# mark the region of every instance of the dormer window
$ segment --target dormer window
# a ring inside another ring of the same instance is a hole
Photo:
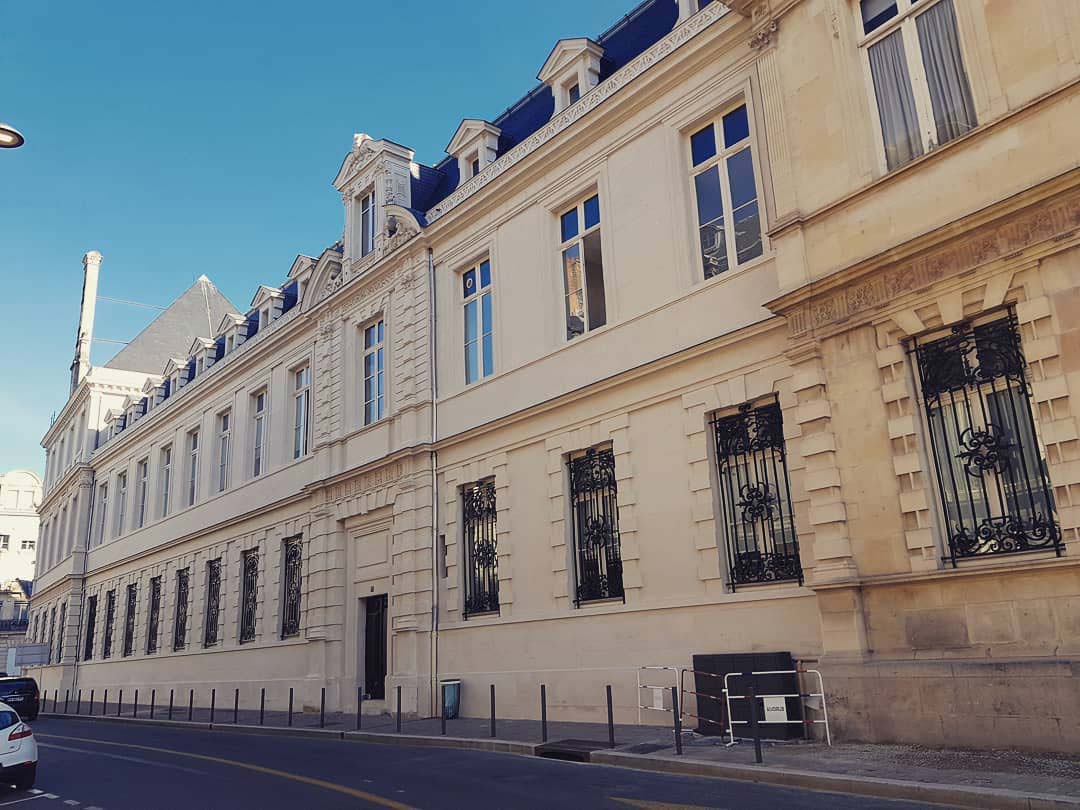
[[[601,61],[604,51],[602,47],[588,38],[559,39],[538,75],[538,79],[549,86],[552,90],[555,102],[555,113],[561,112],[598,84],[600,77]]]
[[[260,328],[264,329],[269,325],[270,319],[270,310],[268,307],[262,309],[260,315]]]
[[[458,160],[459,175],[462,182],[476,176],[498,158],[498,144],[501,130],[488,122],[478,119],[465,119],[459,126],[446,151]]]
[[[233,351],[235,338],[233,334],[229,334],[226,338],[226,353],[229,353]]]
[[[204,357],[200,354],[197,359],[196,364],[196,375],[200,374],[204,371],[205,365]]]
[[[376,222],[375,194],[373,189],[360,199],[360,224],[361,228],[360,237],[360,255],[365,256],[372,252],[375,246]]]

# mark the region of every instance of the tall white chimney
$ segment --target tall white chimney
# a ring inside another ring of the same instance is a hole
[[[74,358],[71,368],[71,386],[70,393],[74,393],[79,383],[87,374],[90,368],[90,353],[96,304],[99,269],[102,258],[101,253],[93,249],[83,256],[84,276],[80,314]]]

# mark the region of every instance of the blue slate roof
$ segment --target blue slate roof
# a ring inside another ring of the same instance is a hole
[[[678,8],[675,0],[646,0],[594,40],[604,48],[600,78],[602,82],[673,30],[678,19]],[[551,89],[546,84],[539,84],[491,122],[501,130],[498,147],[500,157],[545,125],[554,114],[554,99]],[[456,189],[460,182],[457,160],[449,155],[433,167],[420,165],[419,177],[411,179],[413,208],[425,211],[430,210]]]

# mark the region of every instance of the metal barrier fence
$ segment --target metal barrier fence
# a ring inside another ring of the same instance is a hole
[[[645,666],[637,668],[636,696],[638,725],[642,725],[643,718],[642,711],[658,711],[667,714],[671,709],[665,703],[665,695],[670,693],[672,686],[679,686],[679,668],[670,666]],[[673,672],[672,683],[659,685],[648,683],[642,683],[644,674],[647,678],[649,673],[656,672]],[[647,689],[651,691],[652,700],[651,705],[642,702],[642,689]]]
[[[822,678],[820,672],[814,669],[761,671],[725,674],[723,693],[725,698],[730,739],[728,745],[735,744],[734,725],[739,724],[755,726],[759,724],[783,724],[824,725],[827,745],[831,746],[831,736]],[[752,688],[745,695],[731,695],[728,679],[734,677],[777,675],[791,675],[811,674],[817,676],[819,692],[806,692],[767,694],[756,694]],[[769,719],[770,709],[769,698],[778,699],[797,698],[804,702],[803,720],[788,720],[784,710],[784,719]],[[747,721],[732,719],[731,700],[751,700],[751,719]],[[805,699],[820,697],[822,702],[823,720],[806,720]],[[765,706],[765,719],[757,719],[757,698],[763,699]]]
[[[722,680],[723,676],[713,673],[685,668],[680,670],[679,678],[680,701],[682,709],[681,714],[695,719],[701,723],[709,723],[720,727],[721,734],[727,730],[723,720],[727,715],[727,702],[724,697],[685,688],[685,674],[690,673],[696,677],[701,676]],[[720,703],[719,707],[721,718],[719,722],[700,714],[687,711],[685,694],[691,694],[695,696],[695,708],[700,711],[699,701],[703,699],[716,701]]]

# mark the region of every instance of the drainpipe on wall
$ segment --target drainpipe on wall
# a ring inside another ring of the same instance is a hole
[[[432,511],[431,545],[432,619],[432,635],[430,668],[431,674],[430,695],[441,712],[441,697],[438,691],[438,651],[439,629],[439,583],[438,568],[439,500],[437,490],[437,451],[433,448],[437,437],[437,371],[436,290],[433,251],[428,246],[429,306],[429,359],[431,379],[431,440],[433,447],[430,454]]]

